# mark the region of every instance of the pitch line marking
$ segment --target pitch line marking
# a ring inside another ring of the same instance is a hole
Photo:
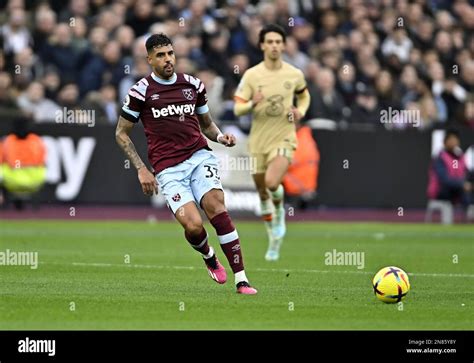
[[[128,264],[95,263],[91,263],[73,262],[72,265],[77,266],[106,267],[120,267],[137,268],[160,269],[178,269],[182,270],[185,269],[190,270],[201,269],[193,266],[178,266],[156,265]],[[255,271],[262,272],[283,272],[287,273],[289,272],[296,273],[300,272],[309,273],[331,273],[354,274],[369,274],[371,275],[376,272],[362,271],[340,271],[305,269],[286,269],[264,268],[256,268]],[[461,274],[439,273],[408,273],[409,276],[438,277],[451,277],[474,278],[474,274]]]

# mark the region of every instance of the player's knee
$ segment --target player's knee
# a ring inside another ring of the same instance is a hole
[[[212,203],[211,202],[206,210],[207,214],[207,215],[211,217],[212,218],[215,216],[220,214],[226,211],[226,209],[223,199],[222,201],[218,200],[217,200]]]
[[[205,204],[203,206],[206,213],[210,218],[219,214],[226,211],[226,209],[224,201],[224,197],[223,193],[216,193],[211,197],[213,198],[206,198]]]
[[[280,184],[280,181],[270,177],[269,178],[265,178],[265,182],[266,186],[270,191],[275,192],[278,188]]]
[[[188,219],[183,225],[184,228],[186,232],[190,235],[197,235],[202,232],[203,225],[202,220],[198,219]]]

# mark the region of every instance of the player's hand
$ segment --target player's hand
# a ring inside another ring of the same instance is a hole
[[[231,147],[235,145],[236,143],[236,139],[234,135],[225,133],[217,138],[218,143],[225,145],[227,147]]]
[[[263,93],[262,93],[260,88],[258,88],[258,91],[253,95],[252,100],[254,108],[259,102],[261,102],[264,98]]]
[[[296,123],[300,121],[303,117],[303,116],[300,112],[296,107],[292,106],[291,109],[291,110],[288,114],[288,121],[291,123]]]
[[[142,187],[143,193],[146,195],[151,196],[154,194],[158,194],[158,185],[154,176],[146,167],[141,167],[138,171],[138,178]]]

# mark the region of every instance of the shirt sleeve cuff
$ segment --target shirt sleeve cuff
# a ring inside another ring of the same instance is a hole
[[[199,114],[203,114],[209,112],[209,108],[207,104],[204,105],[196,108],[196,113]]]

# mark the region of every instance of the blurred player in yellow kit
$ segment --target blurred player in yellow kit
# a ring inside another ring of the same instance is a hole
[[[284,29],[274,24],[268,24],[259,33],[259,43],[264,55],[263,61],[245,72],[235,94],[235,100],[234,113],[238,116],[251,112],[253,117],[249,140],[249,151],[256,164],[253,176],[261,202],[261,212],[267,231],[269,239],[269,245],[265,258],[269,261],[276,261],[279,257],[279,251],[286,231],[284,202],[284,190],[281,183],[291,161],[297,145],[295,123],[299,122],[306,112],[310,103],[310,97],[302,71],[281,60],[285,46],[286,36]],[[296,96],[296,108],[293,102]]]

